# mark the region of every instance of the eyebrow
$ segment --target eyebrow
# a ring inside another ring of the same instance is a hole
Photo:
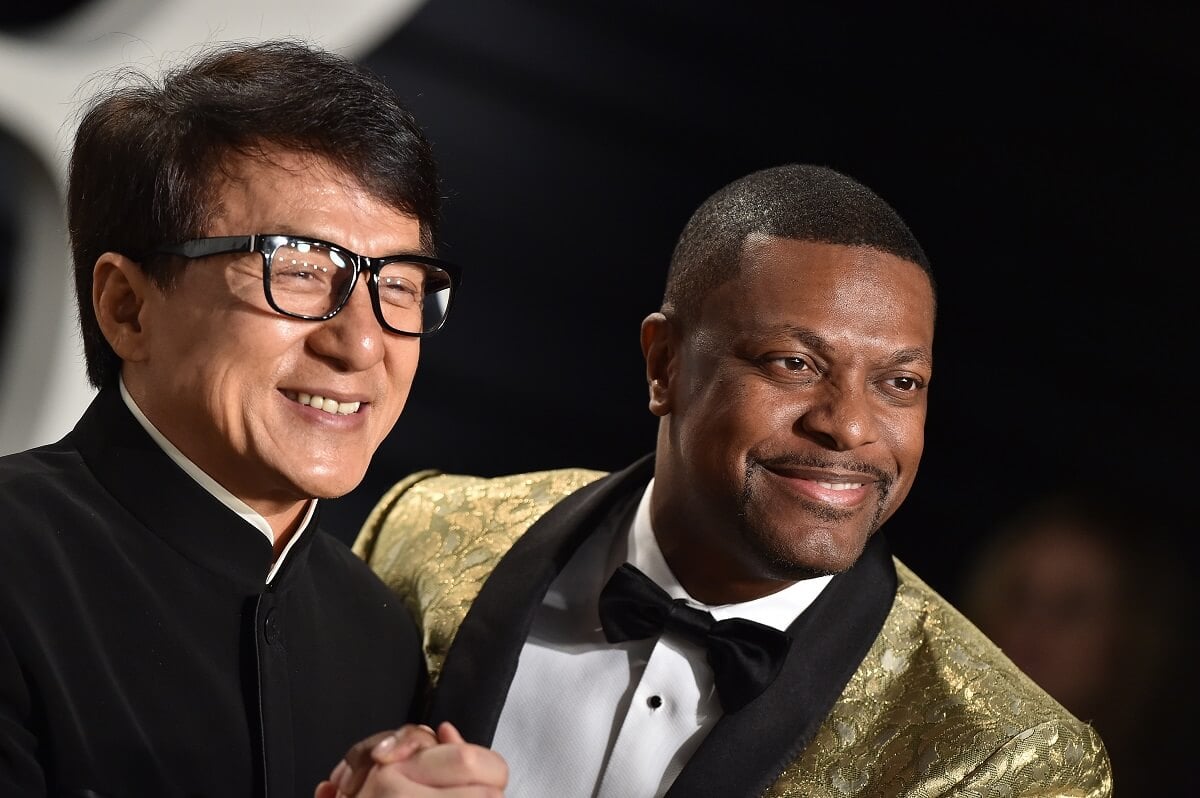
[[[928,367],[932,365],[932,359],[928,351],[923,348],[915,347],[898,350],[892,353],[888,364],[896,366],[916,362]]]
[[[813,349],[823,352],[830,352],[834,348],[826,338],[809,328],[786,325],[780,325],[775,330]],[[887,366],[897,366],[910,363],[920,363],[928,367],[932,366],[932,359],[928,350],[923,347],[907,347],[893,351],[887,359]]]

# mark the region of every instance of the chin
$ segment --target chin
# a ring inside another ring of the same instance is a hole
[[[341,472],[335,474],[329,473],[326,469],[322,469],[316,473],[311,473],[295,476],[293,482],[305,498],[328,499],[340,498],[350,492],[361,483],[366,472],[356,472],[352,474]]]
[[[841,573],[852,567],[862,554],[869,536],[846,541],[828,534],[809,537],[798,545],[787,539],[759,540],[759,553],[766,569],[771,578],[789,581],[797,581],[814,577]]]
[[[799,581],[822,576],[838,574],[847,570],[855,563],[856,557],[848,560],[840,559],[775,559],[767,563],[768,575],[773,579],[783,581]]]

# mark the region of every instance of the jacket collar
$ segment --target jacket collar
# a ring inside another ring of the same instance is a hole
[[[273,556],[271,544],[260,531],[222,504],[173,462],[143,429],[124,404],[116,388],[101,390],[69,435],[69,440],[77,447],[90,471],[121,507],[155,537],[194,564],[232,580],[243,593],[262,593]],[[315,516],[294,546],[272,585],[284,588],[290,581],[287,574],[302,570],[317,520]]]

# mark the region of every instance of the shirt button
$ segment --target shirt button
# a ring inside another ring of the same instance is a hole
[[[662,698],[657,695],[652,695],[647,698],[646,702],[649,707],[654,710],[660,708],[663,702]]]

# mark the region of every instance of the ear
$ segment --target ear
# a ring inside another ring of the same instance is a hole
[[[98,258],[93,270],[92,299],[93,309],[100,328],[108,343],[123,361],[136,362],[144,359],[147,347],[142,322],[142,312],[148,291],[156,290],[138,264],[125,256],[114,252],[105,252]]]
[[[675,365],[674,360],[677,350],[674,339],[675,328],[670,319],[660,312],[649,314],[643,321],[641,328],[641,344],[646,366],[646,376],[649,387],[649,408],[651,413],[660,417],[668,415],[671,411],[671,391],[672,375]]]

